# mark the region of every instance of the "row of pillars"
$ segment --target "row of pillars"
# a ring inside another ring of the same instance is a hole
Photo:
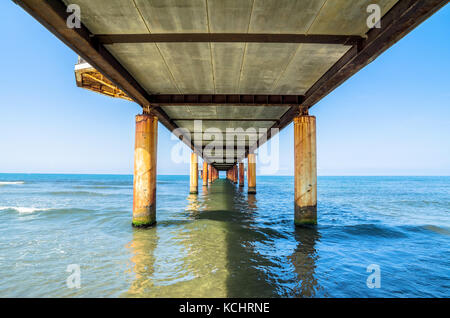
[[[198,166],[198,156],[194,151],[191,155],[190,178],[190,194],[198,194],[198,181],[199,177]],[[212,183],[219,178],[219,174],[218,170],[204,161],[203,166],[201,178],[203,183],[203,186],[207,186]]]
[[[157,117],[149,114],[136,115],[136,128],[133,203],[133,226],[140,227],[150,226],[156,223],[156,175],[157,153],[157,128],[158,122]],[[294,177],[294,220],[296,225],[317,224],[317,185],[316,152],[316,120],[314,116],[302,115],[294,119],[294,157],[295,162]],[[247,174],[249,194],[256,194],[256,158],[254,153],[249,153],[248,158],[248,167]],[[195,152],[191,155],[190,188],[190,194],[198,194],[198,156]],[[219,178],[219,171],[204,161],[202,172],[202,182],[205,187]],[[239,186],[244,187],[244,166],[242,162],[227,171],[227,179],[236,184],[239,179]]]
[[[248,194],[256,194],[256,166],[255,155],[256,154],[252,153],[248,155],[248,168],[247,172],[248,186]],[[235,184],[239,183],[239,187],[244,187],[245,172],[244,168],[244,164],[245,163],[241,162],[235,165],[230,169],[226,172],[227,179]]]

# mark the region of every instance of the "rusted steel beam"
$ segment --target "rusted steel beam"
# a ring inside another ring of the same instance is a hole
[[[228,151],[243,151],[249,148],[249,146],[245,145],[235,145],[237,144],[231,145],[226,146],[226,139],[224,139],[222,145],[211,146],[210,150],[208,151],[213,152],[218,151],[223,150],[221,151],[225,154]],[[203,151],[205,151],[206,147],[208,147],[208,145],[203,145],[205,146],[202,146]]]
[[[223,121],[244,122],[273,122],[273,121],[277,122],[281,119],[277,118],[253,118],[255,119],[249,118],[222,118],[218,119],[210,118],[172,118],[173,121],[193,121],[198,120],[210,122],[213,121]]]
[[[81,22],[80,28],[68,28],[66,22],[68,17],[71,13],[66,13],[66,6],[62,1],[56,0],[14,0],[14,2],[20,6],[63,42],[120,89],[125,92],[128,96],[145,109],[151,106],[151,111],[166,128],[172,131],[178,127],[167,115],[161,108],[154,108],[150,101],[151,97],[132,76],[93,35]],[[182,139],[192,150],[196,150],[192,143],[188,143],[188,139]]]
[[[242,106],[281,106],[298,105],[302,103],[305,98],[301,95],[246,95],[230,94],[226,95],[220,94],[162,94],[160,95],[152,95],[150,101],[152,105],[157,106],[210,106],[219,105]]]
[[[161,34],[105,34],[95,35],[101,44],[130,43],[187,43],[191,42],[198,43],[300,43],[329,44],[353,45],[361,41],[362,37],[355,35],[331,35],[313,34],[309,35],[305,34],[262,34],[240,33],[165,33]]]
[[[305,99],[302,104],[310,108],[341,84],[375,59],[387,49],[397,42],[430,16],[448,3],[448,0],[400,0],[381,19],[381,28],[375,28],[368,31],[365,39],[351,49],[308,90],[305,95]]]

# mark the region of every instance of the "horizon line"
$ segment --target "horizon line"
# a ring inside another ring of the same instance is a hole
[[[366,174],[344,174],[340,175],[336,174],[318,174],[317,177],[450,177],[450,174],[444,174],[440,175],[436,174],[421,174],[417,175],[409,174],[372,174],[374,175]],[[16,174],[29,175],[80,175],[105,176],[133,176],[133,174],[117,173],[63,173],[55,172],[57,173],[39,172],[0,172],[0,175],[12,175]],[[267,175],[260,174],[255,177],[294,177],[294,175]],[[157,174],[157,176],[185,176],[189,177],[189,174]],[[200,179],[200,173],[199,176]]]

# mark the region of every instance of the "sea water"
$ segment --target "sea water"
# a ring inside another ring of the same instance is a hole
[[[189,176],[157,176],[157,225],[147,229],[131,228],[132,206],[132,175],[72,175],[0,174],[0,297],[450,297],[450,177],[318,177],[318,227],[296,228],[293,221],[293,177],[257,177],[257,195],[248,195],[246,190],[221,179],[205,189],[199,181],[199,195],[189,195]],[[79,279],[78,287],[71,284],[75,273]]]

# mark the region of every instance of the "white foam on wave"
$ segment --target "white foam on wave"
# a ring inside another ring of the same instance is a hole
[[[0,181],[0,186],[5,185],[12,185],[23,184],[26,182],[22,181]]]
[[[33,213],[39,211],[45,211],[50,209],[44,208],[25,207],[0,207],[0,211],[3,210],[12,210],[16,211],[21,214],[28,214]]]

